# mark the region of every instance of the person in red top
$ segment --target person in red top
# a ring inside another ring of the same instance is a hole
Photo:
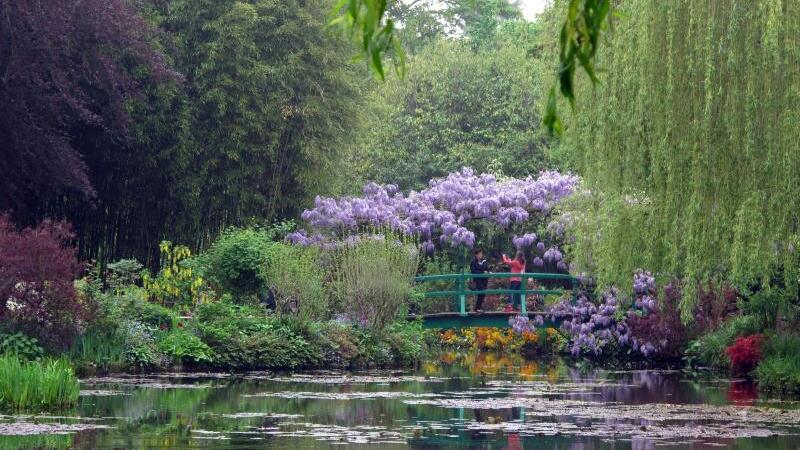
[[[511,270],[511,273],[525,273],[526,269],[526,260],[523,252],[518,251],[514,259],[509,259],[505,253],[502,256],[503,263],[509,266]],[[521,294],[515,293],[509,296],[510,303],[513,309],[517,311],[521,302]],[[512,290],[521,290],[521,277],[510,277],[510,284],[509,288]]]

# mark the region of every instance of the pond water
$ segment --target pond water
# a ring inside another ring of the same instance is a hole
[[[417,370],[280,374],[169,374],[153,376],[131,375],[83,379],[79,407],[62,415],[0,416],[0,448],[129,448],[280,449],[371,448],[590,449],[698,449],[702,448],[777,449],[800,449],[800,403],[760,398],[752,384],[707,375],[691,376],[679,372],[582,370],[558,361],[532,361],[491,354],[444,354],[440,359],[426,363]]]

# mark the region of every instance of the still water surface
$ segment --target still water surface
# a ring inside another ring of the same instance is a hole
[[[0,448],[122,448],[283,449],[372,448],[577,449],[800,449],[800,403],[762,399],[753,385],[710,375],[692,376],[680,372],[579,370],[560,361],[529,361],[490,354],[468,355],[446,354],[416,370],[282,374],[256,373],[240,375],[215,374],[127,375],[83,380],[79,408],[61,416],[0,416]]]

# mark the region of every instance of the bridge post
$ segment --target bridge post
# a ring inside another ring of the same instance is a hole
[[[464,292],[465,288],[463,273],[459,278],[457,283],[458,293],[459,308],[459,312],[461,316],[467,316],[466,307],[466,296]]]
[[[520,311],[522,315],[527,316],[527,303],[526,294],[528,281],[527,277],[523,275],[521,278],[521,282],[520,307]]]

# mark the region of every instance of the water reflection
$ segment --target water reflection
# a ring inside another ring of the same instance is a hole
[[[413,371],[384,371],[356,374],[325,372],[297,375],[259,373],[237,376],[184,376],[120,377],[88,380],[74,417],[0,417],[6,429],[23,429],[26,424],[39,423],[87,425],[85,430],[63,435],[0,436],[0,448],[209,448],[213,449],[282,448],[330,448],[347,443],[351,448],[434,448],[517,449],[688,449],[729,447],[763,449],[797,448],[800,414],[797,403],[765,403],[751,383],[725,380],[711,375],[689,378],[680,372],[580,370],[558,359],[530,361],[517,356],[486,353],[446,353]]]

